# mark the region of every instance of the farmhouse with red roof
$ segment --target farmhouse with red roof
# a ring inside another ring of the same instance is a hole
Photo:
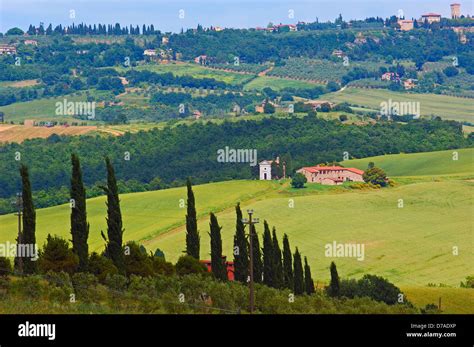
[[[234,262],[232,261],[226,261],[225,258],[227,257],[223,256],[223,259],[225,262],[226,267],[227,271],[227,277],[229,281],[234,281]],[[212,272],[212,267],[211,260],[200,260],[201,263],[205,265],[208,271],[208,272]]]
[[[304,167],[296,171],[306,176],[308,182],[313,183],[319,183],[325,185],[337,185],[341,184],[346,181],[362,182],[364,181],[362,176],[365,171],[354,168],[347,168],[339,166],[314,166],[310,167]]]

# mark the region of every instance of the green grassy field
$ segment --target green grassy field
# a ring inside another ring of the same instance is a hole
[[[420,180],[405,180],[396,176],[402,183],[393,188],[377,190],[354,190],[341,187],[325,187],[314,184],[303,190],[288,189],[288,182],[234,181],[202,185],[195,188],[202,244],[200,253],[203,258],[209,258],[208,215],[210,211],[217,212],[222,227],[224,254],[231,255],[235,221],[234,204],[240,200],[244,209],[253,208],[258,216],[276,227],[279,235],[287,232],[293,247],[297,246],[308,259],[313,269],[313,276],[318,281],[327,282],[329,275],[327,268],[331,261],[336,260],[341,277],[358,277],[367,272],[385,276],[398,285],[425,285],[429,283],[444,283],[456,287],[472,270],[469,265],[474,262],[472,250],[472,198],[474,182],[455,175],[474,173],[472,162],[459,160],[458,173],[448,165],[440,165],[439,161],[450,151],[433,153],[387,156],[384,161],[379,158],[369,159],[386,167],[389,174],[410,177],[422,175]],[[138,240],[152,250],[158,247],[164,250],[169,260],[175,261],[182,253],[185,241],[184,222],[185,209],[179,207],[180,199],[185,199],[185,188],[176,188],[161,191],[127,194],[121,195],[126,240]],[[66,205],[37,210],[37,228],[38,242],[41,246],[48,233],[69,237],[69,209]],[[101,197],[88,200],[88,216],[91,224],[90,243],[91,250],[101,250],[103,245],[99,230],[105,230],[105,197]],[[324,256],[324,246],[334,241],[345,243],[364,243],[366,248],[365,260],[361,261],[351,258],[329,258]],[[16,234],[16,220],[14,215],[0,216],[1,229],[0,242],[13,241]],[[441,180],[425,179],[427,175],[447,175],[453,175]],[[472,156],[473,150],[459,150],[460,158]],[[452,246],[460,247],[460,255],[452,256]],[[404,208],[398,208],[398,199],[404,199]]]
[[[325,99],[338,103],[343,102],[347,102],[357,105],[363,105],[367,107],[379,110],[381,102],[388,102],[391,98],[393,102],[420,102],[420,112],[422,116],[426,116],[437,115],[445,119],[474,122],[474,103],[473,99],[461,98],[443,95],[406,93],[395,92],[387,90],[373,89],[346,88],[345,90],[329,94],[324,96]]]
[[[48,99],[44,98],[26,102],[20,102],[5,106],[0,107],[0,111],[5,113],[5,122],[13,121],[16,122],[23,121],[26,119],[30,119],[50,121],[54,120],[61,121],[72,121],[74,118],[67,116],[59,116],[55,114],[56,106],[55,107],[56,102],[62,102],[65,98],[69,101],[75,102],[78,101],[86,101],[86,95],[76,96],[67,95]]]
[[[185,63],[178,64],[152,64],[140,65],[133,68],[140,71],[146,70],[161,73],[165,73],[170,72],[177,76],[188,75],[197,78],[211,78],[231,84],[242,84],[253,77],[250,75],[230,72],[206,68],[197,64]],[[123,72],[127,69],[121,67],[117,67],[116,69]]]
[[[441,309],[443,313],[450,314],[472,314],[474,311],[474,289],[439,287],[401,287],[402,290],[405,294],[408,300],[418,307],[423,308],[428,304],[434,304],[438,305],[439,301],[441,297]]]
[[[248,83],[244,86],[244,90],[261,90],[267,87],[271,88],[278,91],[284,88],[288,88],[309,89],[315,87],[317,84],[312,83],[304,81],[290,80],[282,78],[265,76],[259,76]]]
[[[423,153],[404,154],[400,154],[380,156],[362,159],[349,160],[342,163],[345,167],[355,167],[363,170],[367,168],[369,162],[374,162],[376,166],[380,167],[386,171],[389,176],[408,176],[431,175],[448,175],[461,174],[463,175],[470,174],[474,175],[474,149],[461,149]],[[453,160],[453,153],[458,152],[457,160]]]
[[[140,193],[125,194],[121,195],[121,203],[125,232],[124,239],[129,240],[141,240],[150,238],[182,224],[186,211],[186,207],[180,207],[181,199],[186,199],[186,187]],[[208,212],[221,210],[232,206],[238,201],[249,199],[264,192],[274,186],[275,182],[251,181],[232,181],[196,186],[194,190],[196,196],[199,216],[207,216]],[[62,235],[69,238],[69,205],[63,205],[37,210],[37,243],[42,246],[48,233]],[[100,234],[100,230],[106,230],[106,212],[105,197],[99,197],[88,200],[88,217],[91,227],[89,238],[90,250],[100,250],[104,246]],[[0,242],[10,241],[14,242],[16,231],[16,218],[12,215],[2,215],[0,219],[1,230],[0,237]],[[182,247],[176,250],[178,254],[182,251]]]
[[[314,279],[328,283],[329,277],[328,266],[333,259],[337,263],[340,276],[357,278],[366,273],[378,274],[399,285],[426,285],[430,283],[445,283],[456,287],[471,272],[474,259],[472,251],[472,194],[474,186],[473,182],[452,181],[448,182],[423,182],[383,190],[300,196],[273,197],[244,203],[243,209],[252,208],[260,219],[267,219],[271,226],[275,226],[279,235],[288,233],[292,247],[296,246],[308,257]],[[145,243],[151,249],[158,247],[164,250],[170,260],[176,260],[185,241],[184,227],[180,227]],[[325,256],[325,245],[334,241],[341,243],[361,243],[365,245],[365,258],[362,262],[352,258],[331,258]],[[224,254],[231,255],[235,221],[235,212],[231,208],[217,215],[222,226]],[[209,258],[208,218],[198,221],[201,232],[201,257]],[[462,250],[458,256],[452,254],[453,245]],[[398,199],[404,199],[404,208],[398,208]],[[257,230],[262,233],[262,224]]]

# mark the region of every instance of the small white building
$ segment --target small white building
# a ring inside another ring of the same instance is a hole
[[[278,179],[282,177],[277,177],[277,173],[275,172],[274,171],[272,176],[272,167],[274,162],[279,168],[280,164],[280,158],[279,156],[274,160],[264,160],[259,163],[259,179],[262,180],[272,180],[272,178]],[[283,161],[283,178],[286,178],[286,165]]]
[[[271,161],[264,160],[259,163],[259,179],[262,180],[271,180],[272,178],[271,169],[272,165],[272,161]]]

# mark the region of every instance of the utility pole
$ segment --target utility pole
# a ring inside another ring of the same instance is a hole
[[[20,254],[22,241],[22,224],[21,226],[22,219],[23,201],[21,192],[20,192],[16,194],[16,201],[15,203],[17,208],[17,212],[16,214],[18,217],[18,227],[17,248],[17,252],[15,260],[18,268],[18,272],[21,273],[23,272],[23,265],[22,254]]]
[[[249,209],[247,212],[249,216],[249,219],[243,218],[242,220],[243,224],[249,225],[249,249],[250,267],[249,271],[250,275],[250,284],[249,282],[250,293],[249,297],[250,303],[250,313],[253,313],[255,304],[254,295],[254,268],[253,263],[254,265],[253,252],[253,225],[259,223],[259,218],[253,218],[253,210]]]

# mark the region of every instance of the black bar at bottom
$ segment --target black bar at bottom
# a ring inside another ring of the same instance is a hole
[[[129,343],[133,345],[149,343],[153,345],[168,344],[174,342],[180,345],[188,341],[192,343],[213,343],[226,344],[231,341],[254,345],[260,341],[266,345],[271,341],[281,342],[287,338],[293,347],[298,343],[309,343],[316,346],[331,343],[338,347],[342,343],[354,343],[354,345],[403,346],[411,345],[474,346],[474,315],[468,315],[0,315],[0,347],[31,345],[40,345],[63,346],[81,344],[93,345],[118,343],[122,345]],[[28,335],[41,333],[47,336],[19,336],[19,334]],[[54,337],[52,326],[42,324],[54,324]]]

